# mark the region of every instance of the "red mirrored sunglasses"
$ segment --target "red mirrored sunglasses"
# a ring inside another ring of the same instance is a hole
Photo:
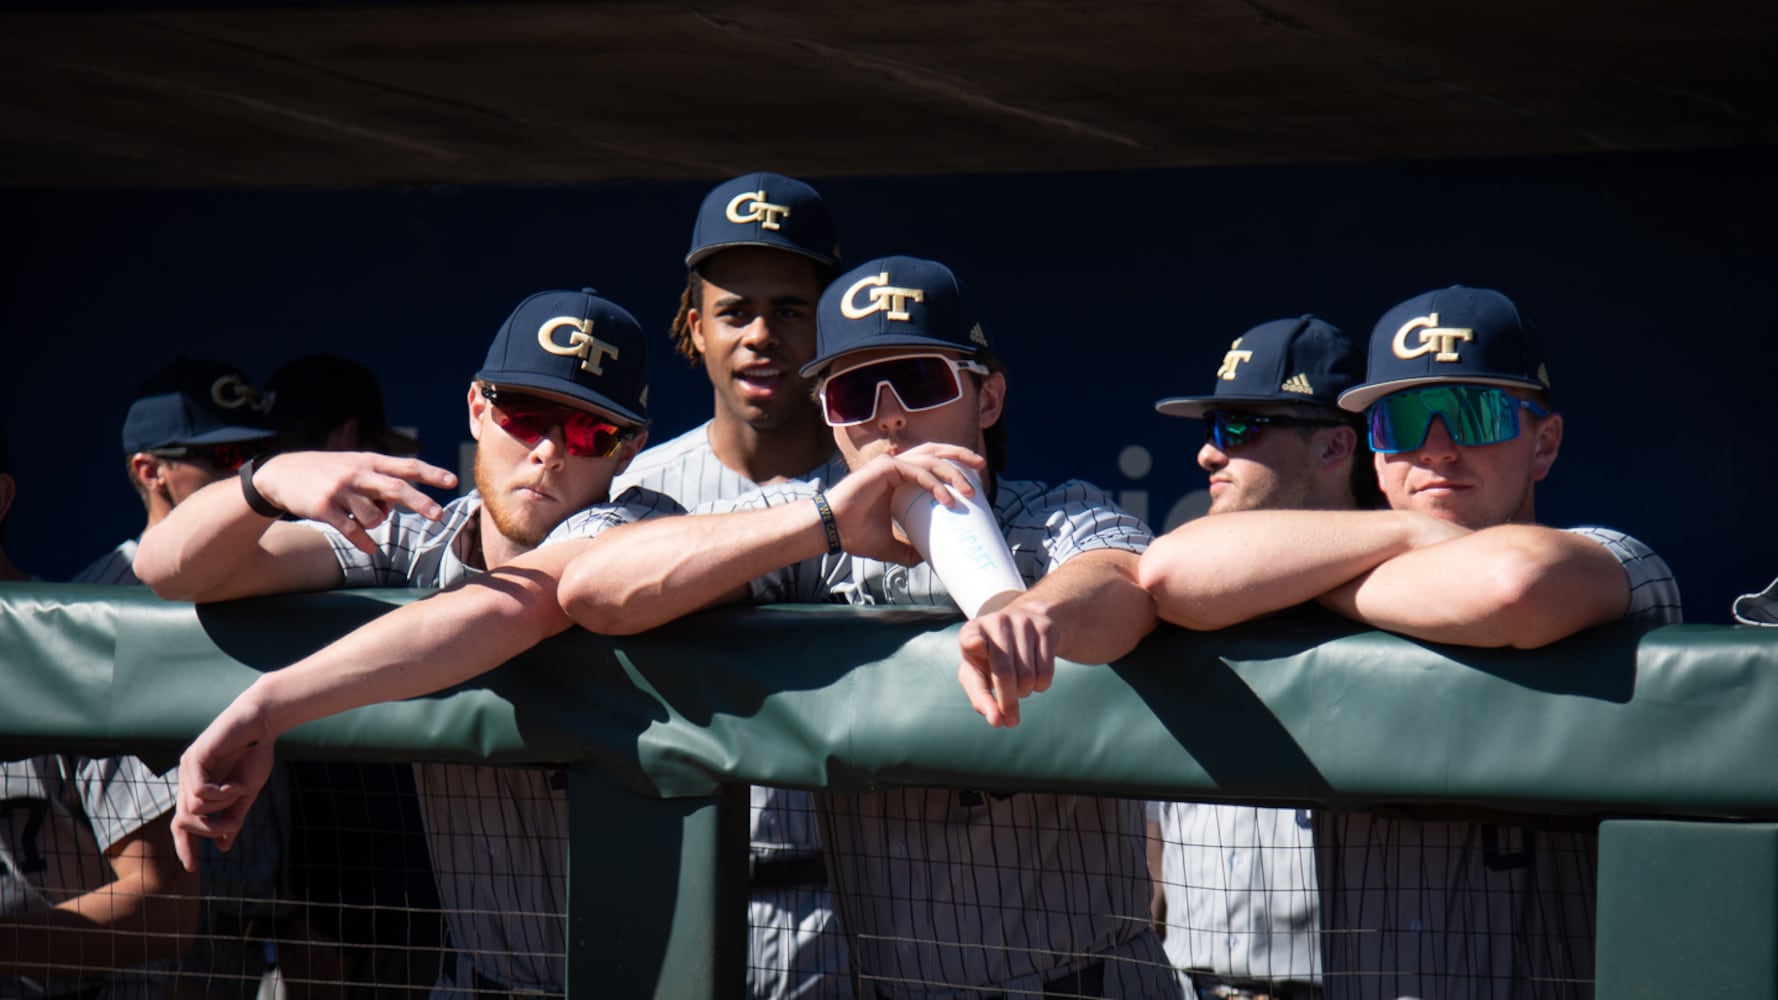
[[[224,472],[235,471],[248,460],[265,452],[269,442],[265,440],[253,440],[241,442],[231,442],[212,445],[185,445],[151,449],[148,453],[158,458],[204,464]]]
[[[529,447],[534,445],[556,427],[562,428],[565,447],[570,456],[608,458],[616,455],[639,434],[639,428],[618,426],[591,412],[484,384],[480,393],[490,403],[494,422],[505,432]]]

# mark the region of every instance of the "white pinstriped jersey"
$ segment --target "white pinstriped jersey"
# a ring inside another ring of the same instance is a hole
[[[560,993],[565,981],[566,848],[568,829],[565,773],[561,771],[433,763],[415,764],[416,782],[438,890],[453,944],[471,957],[476,973],[517,988]],[[350,587],[445,587],[480,571],[479,494],[472,492],[447,504],[439,523],[400,510],[369,534],[378,547],[375,556],[360,551],[330,526],[314,521],[299,522],[326,535]],[[594,535],[610,526],[682,510],[673,500],[645,490],[631,490],[608,504],[596,505],[566,518],[543,543]],[[473,996],[474,984],[446,982],[433,992],[434,1000]],[[454,963],[447,962],[444,977],[451,978]]]
[[[751,894],[748,993],[755,1000],[837,1000],[851,995],[843,941],[834,933],[822,933],[832,924],[832,898],[827,890],[805,886],[757,889]],[[721,462],[709,444],[710,421],[672,439],[642,451],[615,482],[645,487],[673,497],[688,507],[742,496],[761,487]],[[750,848],[755,859],[813,856],[821,850],[812,797],[806,791],[756,786],[750,788]],[[848,469],[836,451],[824,463],[793,479],[823,488],[834,484]]]
[[[1390,1000],[1403,996],[1460,1000],[1534,1000],[1593,997],[1597,846],[1596,824],[1585,820],[1563,829],[1407,819],[1380,813],[1333,814],[1315,813],[1315,837],[1324,927],[1324,994],[1327,1000]],[[1632,597],[1623,619],[1652,627],[1681,620],[1680,595],[1670,568],[1645,545],[1622,532],[1596,527],[1567,529],[1606,547],[1624,565]]]
[[[972,995],[969,990],[991,989],[1009,996],[1043,995],[1046,981],[1102,961],[1106,997],[1118,998],[1179,997],[1180,989],[1148,924],[1150,882],[1146,868],[1143,808],[1141,802],[1043,793],[998,794],[940,789],[899,789],[856,796],[817,795],[841,919],[851,941],[856,971],[882,995],[897,997]],[[1033,481],[999,481],[992,504],[1022,577],[1033,583],[1077,555],[1094,550],[1144,551],[1152,537],[1149,529],[1092,485],[1073,480],[1052,488]],[[754,580],[751,593],[756,602],[843,602],[857,605],[956,606],[927,564],[907,567],[842,554],[813,558]],[[746,509],[804,500],[814,492],[806,487],[775,487],[716,509]]]
[[[761,486],[721,463],[710,447],[708,435],[712,422],[707,421],[676,437],[642,451],[612,483],[613,495],[632,486],[640,486],[674,498],[688,508],[709,502],[738,497],[756,490]],[[819,481],[831,486],[848,472],[837,451],[824,463],[793,478],[797,481]]]
[[[1171,963],[1181,970],[1203,970],[1228,980],[1318,982],[1320,977],[1318,905],[1309,810],[1185,802],[1151,802],[1150,819],[1159,824],[1163,850],[1162,888],[1166,904],[1164,948]]]
[[[138,540],[133,538],[123,542],[82,569],[70,582],[114,585],[135,586],[141,584],[133,571],[133,559],[138,547]]]
[[[0,913],[8,917],[43,911],[116,880],[105,851],[174,808],[175,775],[157,775],[134,757],[93,758],[64,755],[43,755],[0,763]],[[161,962],[115,973],[98,972],[48,978],[0,977],[0,996],[34,998],[64,994],[97,1000],[136,1000],[162,996],[172,963]]]

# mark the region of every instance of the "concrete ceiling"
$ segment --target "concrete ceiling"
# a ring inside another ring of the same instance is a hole
[[[1720,147],[1778,142],[1778,8],[1768,0],[904,0],[891,3],[827,2],[370,3],[323,5],[290,1],[253,4],[9,4],[0,9],[0,185],[11,187],[199,187],[570,182],[722,176],[760,167],[809,176],[1128,168]]]

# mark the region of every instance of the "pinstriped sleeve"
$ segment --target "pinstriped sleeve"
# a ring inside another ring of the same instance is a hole
[[[1676,579],[1667,564],[1645,544],[1622,532],[1594,525],[1566,529],[1571,533],[1585,537],[1604,547],[1616,557],[1628,575],[1631,591],[1630,604],[1623,618],[1649,625],[1673,624],[1682,621],[1681,600]]]
[[[643,487],[631,487],[610,502],[591,506],[569,516],[548,535],[541,544],[580,538],[592,538],[612,527],[660,516],[671,516],[685,513],[684,508],[671,497]]]
[[[1077,555],[1094,550],[1118,550],[1141,554],[1152,540],[1152,532],[1139,518],[1117,506],[1102,489],[1080,480],[1070,480],[1052,487],[1018,493],[1002,517],[1010,547],[1016,552],[1042,551],[1049,572]]]

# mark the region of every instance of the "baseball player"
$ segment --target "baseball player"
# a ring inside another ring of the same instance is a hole
[[[689,277],[672,333],[677,352],[703,365],[714,390],[712,419],[643,453],[614,481],[614,492],[639,485],[673,497],[686,506],[739,496],[771,481],[804,480],[831,484],[846,473],[830,433],[812,402],[810,382],[799,371],[815,354],[815,306],[839,259],[833,224],[817,192],[803,182],[769,173],[754,173],[716,185],[703,199],[686,259]],[[801,790],[751,787],[751,890],[749,924],[748,992],[756,1000],[850,998],[844,940],[835,926],[810,796]]]
[[[188,865],[203,837],[229,846],[270,765],[275,737],[295,724],[361,704],[428,693],[461,681],[441,649],[491,668],[568,624],[549,591],[533,603],[558,621],[505,622],[535,590],[555,547],[539,545],[573,513],[595,505],[582,524],[680,510],[667,498],[633,489],[621,504],[605,504],[611,479],[646,441],[646,351],[640,328],[626,311],[588,292],[557,291],[525,298],[502,326],[467,393],[471,433],[476,438],[475,490],[441,508],[409,483],[451,487],[452,474],[420,462],[368,453],[290,453],[243,467],[239,480],[210,487],[144,537],[137,570],[162,596],[201,600],[344,586],[456,587],[379,619],[293,666],[263,676],[228,707],[183,756],[174,836]],[[457,998],[492,992],[560,995],[564,981],[566,798],[562,772],[422,763],[415,768],[438,887],[456,954],[447,956],[434,997]],[[441,625],[415,628],[409,621],[435,615]],[[297,524],[278,520],[287,512],[310,519]],[[404,655],[426,641],[440,649]],[[451,609],[466,606],[476,610],[453,619]]]
[[[1341,408],[1363,413],[1380,485],[1391,509],[1378,511],[1238,511],[1190,521],[1154,544],[1144,557],[1143,576],[1164,616],[1193,628],[1216,628],[1312,600],[1350,619],[1427,641],[1479,646],[1538,647],[1590,626],[1623,619],[1658,625],[1680,619],[1679,593],[1671,572],[1649,548],[1621,532],[1595,527],[1556,530],[1536,524],[1535,487],[1554,465],[1564,432],[1537,337],[1512,301],[1496,291],[1456,286],[1415,296],[1387,312],[1372,331],[1366,380],[1339,395]],[[1382,813],[1317,815],[1315,834],[1324,928],[1324,988],[1329,997],[1575,997],[1591,995],[1596,837],[1591,831],[1410,820]]]
[[[200,880],[178,865],[168,824],[175,790],[170,776],[156,775],[131,756],[98,759],[71,755],[46,754],[0,763],[0,995],[11,997],[72,996],[110,998],[161,997],[172,961],[186,948],[198,926]],[[0,429],[0,532],[15,493],[4,432]],[[0,548],[0,580],[32,579],[15,568]]]
[[[401,456],[418,454],[422,445],[413,434],[393,428],[386,424],[382,389],[374,373],[355,361],[329,354],[312,354],[289,360],[273,371],[264,384],[268,419],[279,435],[279,451],[372,451]]]
[[[146,510],[148,528],[158,524],[176,506],[205,485],[231,474],[249,457],[266,447],[275,434],[264,423],[265,401],[238,369],[218,362],[181,358],[146,381],[129,408],[121,434],[127,474]],[[82,569],[72,582],[131,585],[138,582],[130,566],[139,541],[133,537]]]
[[[1168,957],[1203,996],[1307,1000],[1319,994],[1318,911],[1308,810],[1158,801],[1150,805],[1150,836],[1162,845],[1157,912]],[[1221,357],[1211,395],[1165,398],[1155,405],[1160,414],[1203,419],[1206,433],[1196,460],[1210,476],[1211,514],[1240,510],[1287,509],[1353,510],[1376,495],[1375,478],[1356,416],[1338,409],[1337,396],[1363,379],[1364,354],[1342,331],[1317,317],[1308,315],[1259,324],[1234,341]]]
[[[892,527],[888,498],[902,483],[917,483],[948,504],[974,492],[961,468],[986,472],[986,490],[1029,590],[1005,606],[964,625],[958,678],[975,709],[994,725],[1017,725],[1019,699],[1048,688],[1056,656],[1100,663],[1128,652],[1153,625],[1153,609],[1132,576],[1149,531],[1089,484],[999,480],[981,453],[995,451],[1007,383],[966,290],[946,266],[929,261],[893,256],[871,262],[831,283],[819,302],[817,355],[802,371],[818,378],[818,402],[851,472],[829,489],[794,483],[699,509],[706,513],[615,527],[593,540],[568,568],[557,591],[570,615],[596,632],[634,633],[703,607],[746,600],[955,607],[940,582]],[[1180,996],[1146,916],[1149,891],[1140,803],[1073,796],[908,789],[855,797],[817,796],[835,895],[863,996]]]

